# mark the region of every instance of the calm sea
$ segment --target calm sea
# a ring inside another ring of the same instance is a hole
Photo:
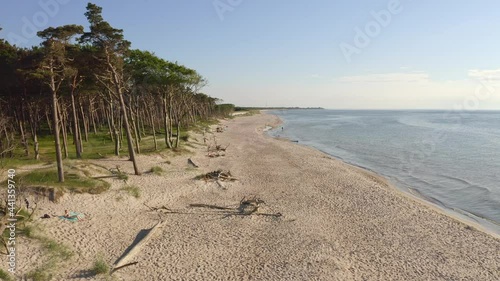
[[[299,110],[277,110],[270,113],[278,115],[284,122],[282,126],[270,132],[273,136],[281,136],[318,149],[352,164],[369,169],[388,178],[398,187],[427,200],[455,214],[478,222],[492,231],[500,234],[500,112],[491,112],[413,111]]]

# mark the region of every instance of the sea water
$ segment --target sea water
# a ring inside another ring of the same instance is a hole
[[[442,111],[382,111],[360,110],[321,110],[277,110],[269,112],[280,117],[285,123],[270,132],[274,136],[284,137],[315,148],[352,164],[366,168],[386,177],[398,187],[433,203],[448,211],[471,220],[478,222],[491,231],[500,233],[500,112],[490,111],[464,112]]]

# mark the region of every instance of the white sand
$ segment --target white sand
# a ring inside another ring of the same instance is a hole
[[[95,277],[88,273],[97,255],[102,255],[109,264],[114,263],[142,229],[151,228],[160,219],[165,220],[165,226],[135,258],[140,263],[118,271],[112,275],[119,280],[496,280],[500,280],[500,240],[474,229],[402,194],[380,177],[341,162],[313,149],[285,141],[270,138],[263,133],[265,126],[279,124],[278,117],[262,114],[222,122],[228,126],[226,132],[216,134],[218,143],[224,145],[230,144],[225,157],[209,158],[205,156],[206,148],[200,144],[194,154],[170,158],[171,164],[159,156],[139,156],[140,167],[145,171],[156,165],[167,171],[161,176],[146,174],[139,177],[131,175],[128,182],[141,188],[141,197],[136,199],[119,190],[124,183],[113,179],[111,191],[98,195],[69,195],[59,204],[44,202],[40,207],[40,213],[62,214],[66,208],[88,214],[88,220],[74,223],[54,219],[36,220],[44,226],[48,234],[67,245],[76,253],[70,261],[60,265],[60,273],[54,280],[101,280],[102,276]],[[149,211],[143,204],[186,212],[211,212],[215,210],[189,209],[188,204],[201,203],[235,207],[243,196],[256,195],[267,203],[259,212],[284,214],[281,218],[254,216],[242,216],[163,214]],[[35,245],[24,239],[18,249],[20,273],[26,272],[43,259]],[[239,181],[225,184],[225,191],[216,184],[193,180],[193,176],[219,169],[229,170]],[[95,163],[109,167],[119,166],[132,175],[131,163],[121,160],[99,160]],[[188,156],[201,166],[197,169],[189,168],[187,163]]]

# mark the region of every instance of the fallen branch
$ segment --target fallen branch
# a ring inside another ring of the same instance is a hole
[[[236,181],[237,179],[232,177],[230,171],[224,172],[223,171],[219,169],[219,170],[207,173],[203,175],[196,177],[196,179],[202,179],[206,181]]]
[[[123,268],[137,264],[139,263],[137,262],[133,262],[126,264],[119,267],[115,267],[111,272],[110,274],[112,274],[116,271]]]
[[[140,252],[141,248],[147,244],[147,243],[153,236],[158,229],[162,227],[164,221],[160,221],[154,226],[153,226],[145,236],[128,250],[124,255],[115,262],[115,264],[114,268],[117,269],[121,268],[127,265],[131,265],[131,263],[128,263],[136,254]]]
[[[203,208],[216,210],[211,212],[190,212],[182,210],[172,210],[164,206],[160,207],[151,207],[143,203],[146,206],[152,211],[162,211],[161,214],[171,214],[194,215],[224,215],[225,217],[230,216],[249,216],[253,215],[262,216],[276,217],[280,217],[283,215],[280,213],[266,213],[258,212],[261,205],[265,204],[265,201],[255,196],[250,198],[244,197],[240,201],[238,207],[230,207],[214,205],[210,204],[198,203],[189,204],[187,208]]]
[[[227,207],[223,207],[215,205],[205,204],[190,204],[189,207],[196,208],[208,208],[212,209],[227,210],[233,210],[234,208]]]
[[[165,206],[157,207],[153,207],[149,206],[145,203],[142,204],[144,205],[150,209],[150,211],[164,210],[171,211],[170,209]]]
[[[199,166],[193,162],[191,158],[188,158],[188,164],[192,165],[193,167],[198,168]]]
[[[222,189],[226,189],[226,188],[222,183],[220,180],[216,180],[216,182],[220,188],[221,187]]]

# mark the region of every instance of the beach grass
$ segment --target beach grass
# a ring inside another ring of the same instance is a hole
[[[0,269],[0,280],[7,281],[13,281],[14,279],[11,275],[2,269]]]
[[[76,169],[66,169],[65,176],[65,181],[61,183],[58,180],[57,170],[53,168],[49,168],[45,169],[42,169],[31,171],[27,173],[16,175],[19,186],[34,186],[39,187],[41,186],[54,187],[61,191],[68,191],[78,193],[82,193],[99,194],[109,189],[110,185],[109,183],[99,179],[94,179],[87,176],[82,172]]]
[[[110,269],[109,265],[106,263],[104,259],[100,256],[94,262],[93,269],[92,267],[92,272],[96,275],[109,273]]]
[[[155,166],[150,169],[150,173],[152,173],[159,176],[160,175],[165,171],[160,167],[159,166]]]
[[[22,166],[43,163],[51,163],[55,162],[55,154],[54,137],[46,132],[42,135],[38,136],[40,160],[34,160],[33,142],[29,140],[29,155],[26,155],[23,147],[19,145],[13,152],[12,157],[8,157],[0,158],[0,169],[14,169]],[[89,132],[88,141],[82,141],[83,151],[81,160],[89,159],[91,160],[104,158],[114,155],[115,145],[107,132],[101,131],[96,134]],[[140,142],[141,150],[144,153],[154,152],[154,141],[152,136],[148,136],[142,138]],[[68,135],[68,158],[64,160],[77,160],[75,147],[71,141],[72,136]],[[120,154],[124,155],[128,154],[127,147],[127,139],[123,138]],[[164,142],[158,141],[158,150],[167,149]],[[164,134],[156,133],[157,140],[164,138]],[[181,131],[181,139],[185,133]]]
[[[41,265],[27,273],[26,277],[31,280],[40,281],[45,281],[52,280],[54,272],[60,267],[62,262],[69,260],[73,255],[73,253],[67,246],[56,241],[44,235],[43,234],[42,229],[33,225],[29,227],[29,232],[25,232],[24,235],[28,238],[37,241],[41,246],[44,252],[42,265]]]
[[[36,281],[48,281],[52,280],[52,274],[50,273],[45,269],[39,267],[29,272],[29,273],[25,276],[31,280]]]
[[[132,185],[128,185],[124,187],[123,186],[122,190],[126,191],[128,194],[136,198],[139,198],[140,196],[140,189],[136,186]]]

